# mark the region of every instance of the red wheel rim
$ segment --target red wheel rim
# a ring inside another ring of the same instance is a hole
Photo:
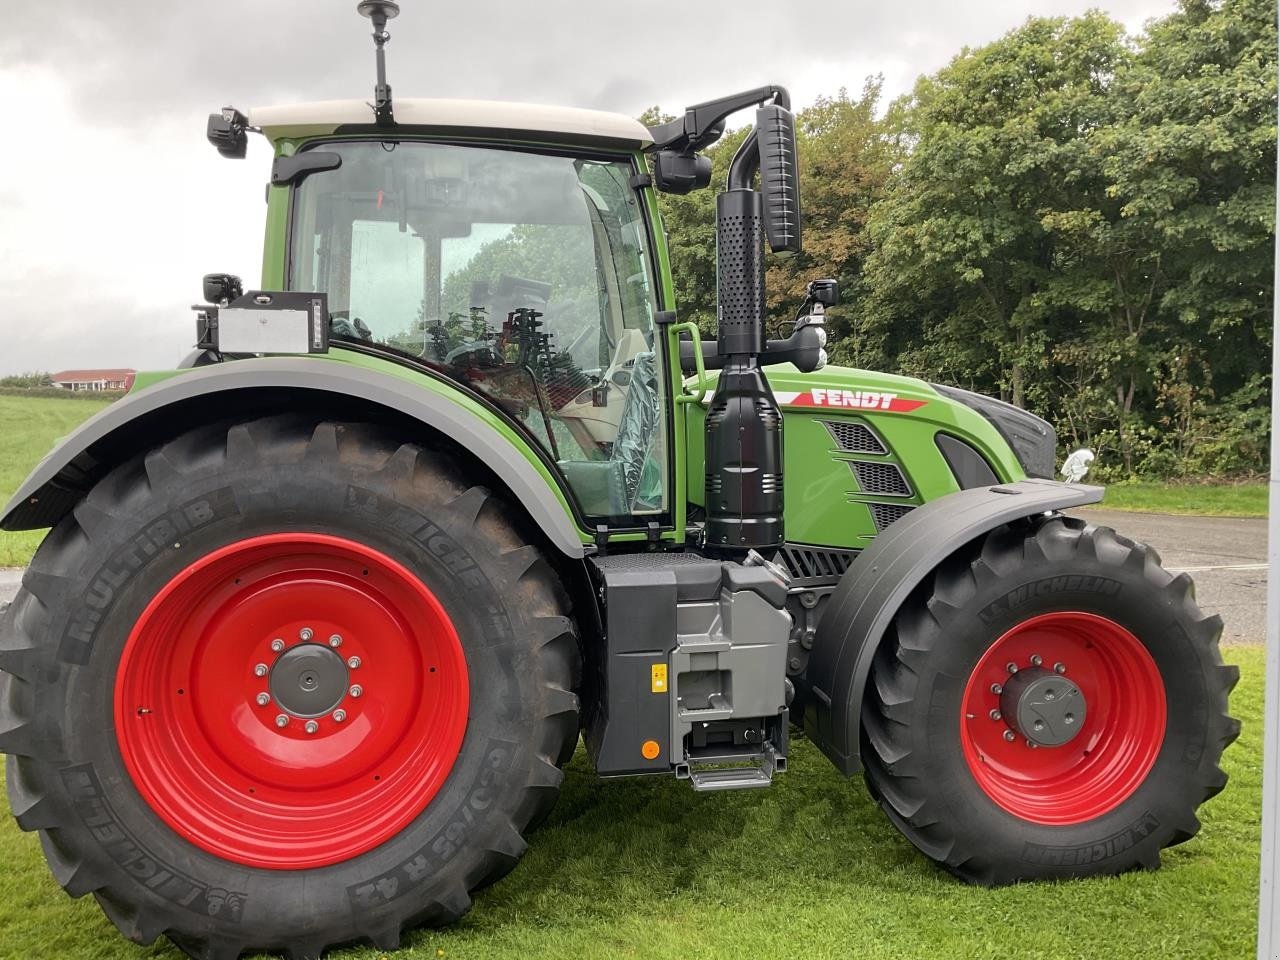
[[[210,853],[245,865],[278,869],[314,868],[350,859],[392,838],[425,809],[446,779],[460,750],[466,726],[469,694],[466,662],[454,624],[432,592],[409,570],[379,551],[349,540],[321,534],[286,533],[255,537],[230,544],[197,560],[167,583],[144,610],[126,642],[115,684],[115,724],[123,760],[137,788],[151,808],[179,834]]]
[[[1148,775],[1163,743],[1166,721],[1166,698],[1160,673],[1148,650],[1132,633],[1110,619],[1083,612],[1055,612],[1031,618],[1013,627],[993,643],[974,668],[965,689],[960,720],[962,751],[975,780],[989,798],[1007,812],[1033,822],[1051,825],[1080,823],[1105,814],[1126,800]],[[1074,738],[1058,746],[1032,746],[1004,709],[998,692],[1012,677],[1009,665],[1041,675],[1050,670],[1075,685],[1088,708]]]

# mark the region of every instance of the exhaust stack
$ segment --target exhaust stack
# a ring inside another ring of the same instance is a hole
[[[799,192],[795,156],[794,123],[784,91],[777,87],[773,103],[757,110],[757,126],[733,157],[726,190],[717,196],[717,277],[718,353],[724,362],[705,422],[706,546],[732,554],[781,545],[784,538],[783,509],[782,416],[758,361],[765,347],[765,273],[764,244],[767,234],[772,251],[794,253],[800,250]],[[761,170],[763,193],[751,187],[756,172]]]

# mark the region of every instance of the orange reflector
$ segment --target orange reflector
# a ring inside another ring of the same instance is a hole
[[[647,740],[642,744],[641,751],[643,757],[648,760],[653,760],[657,758],[660,752],[660,746],[658,742],[654,740]]]

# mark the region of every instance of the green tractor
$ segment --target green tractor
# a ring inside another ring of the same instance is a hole
[[[225,960],[256,949],[312,959],[334,944],[363,941],[393,950],[406,926],[454,922],[479,890],[512,869],[553,804],[579,737],[600,777],[667,775],[699,792],[766,787],[784,771],[797,727],[847,776],[860,772],[888,819],[926,856],[964,881],[988,885],[1156,868],[1161,850],[1198,832],[1197,807],[1225,786],[1218,760],[1239,729],[1226,711],[1236,672],[1219,658],[1220,622],[1197,609],[1191,579],[1164,571],[1154,550],[1061,511],[1101,500],[1101,488],[1054,481],[1056,435],[1046,422],[1007,403],[905,377],[825,366],[825,310],[837,301],[835,283],[816,279],[785,340],[765,338],[765,255],[799,251],[801,226],[793,119],[785,90],[773,85],[698,105],[651,129],[624,115],[503,103],[392,99],[382,55],[394,2],[370,0],[379,75],[374,98],[215,113],[207,134],[222,154],[242,158],[250,131],[273,144],[261,291],[224,274],[206,277],[195,350],[178,370],[141,375],[132,392],[63,440],[26,480],[0,518],[6,531],[51,527],[0,626],[0,741],[12,809],[22,829],[37,831],[53,874],[71,896],[91,893],[126,937],[143,944],[165,934],[194,957]],[[679,319],[657,196],[709,187],[707,148],[739,110],[755,119],[717,196],[718,332],[713,342]]]

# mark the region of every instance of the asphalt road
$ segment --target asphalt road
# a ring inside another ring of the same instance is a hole
[[[1101,509],[1083,509],[1071,512],[1094,523],[1111,527],[1124,536],[1150,544],[1156,549],[1167,570],[1188,572],[1195,581],[1197,601],[1206,612],[1217,613],[1224,621],[1223,643],[1262,643],[1265,639],[1265,605],[1267,575],[1267,519],[1214,518],[1131,513]]]
[[[1265,638],[1265,601],[1267,570],[1267,520],[1259,519],[1208,518],[1130,513],[1100,509],[1077,510],[1079,515],[1096,524],[1109,526],[1127,537],[1151,544],[1160,554],[1166,569],[1189,572],[1195,580],[1200,607],[1224,618],[1224,643],[1262,643]],[[0,606],[10,601],[18,589],[21,571],[0,569]]]

